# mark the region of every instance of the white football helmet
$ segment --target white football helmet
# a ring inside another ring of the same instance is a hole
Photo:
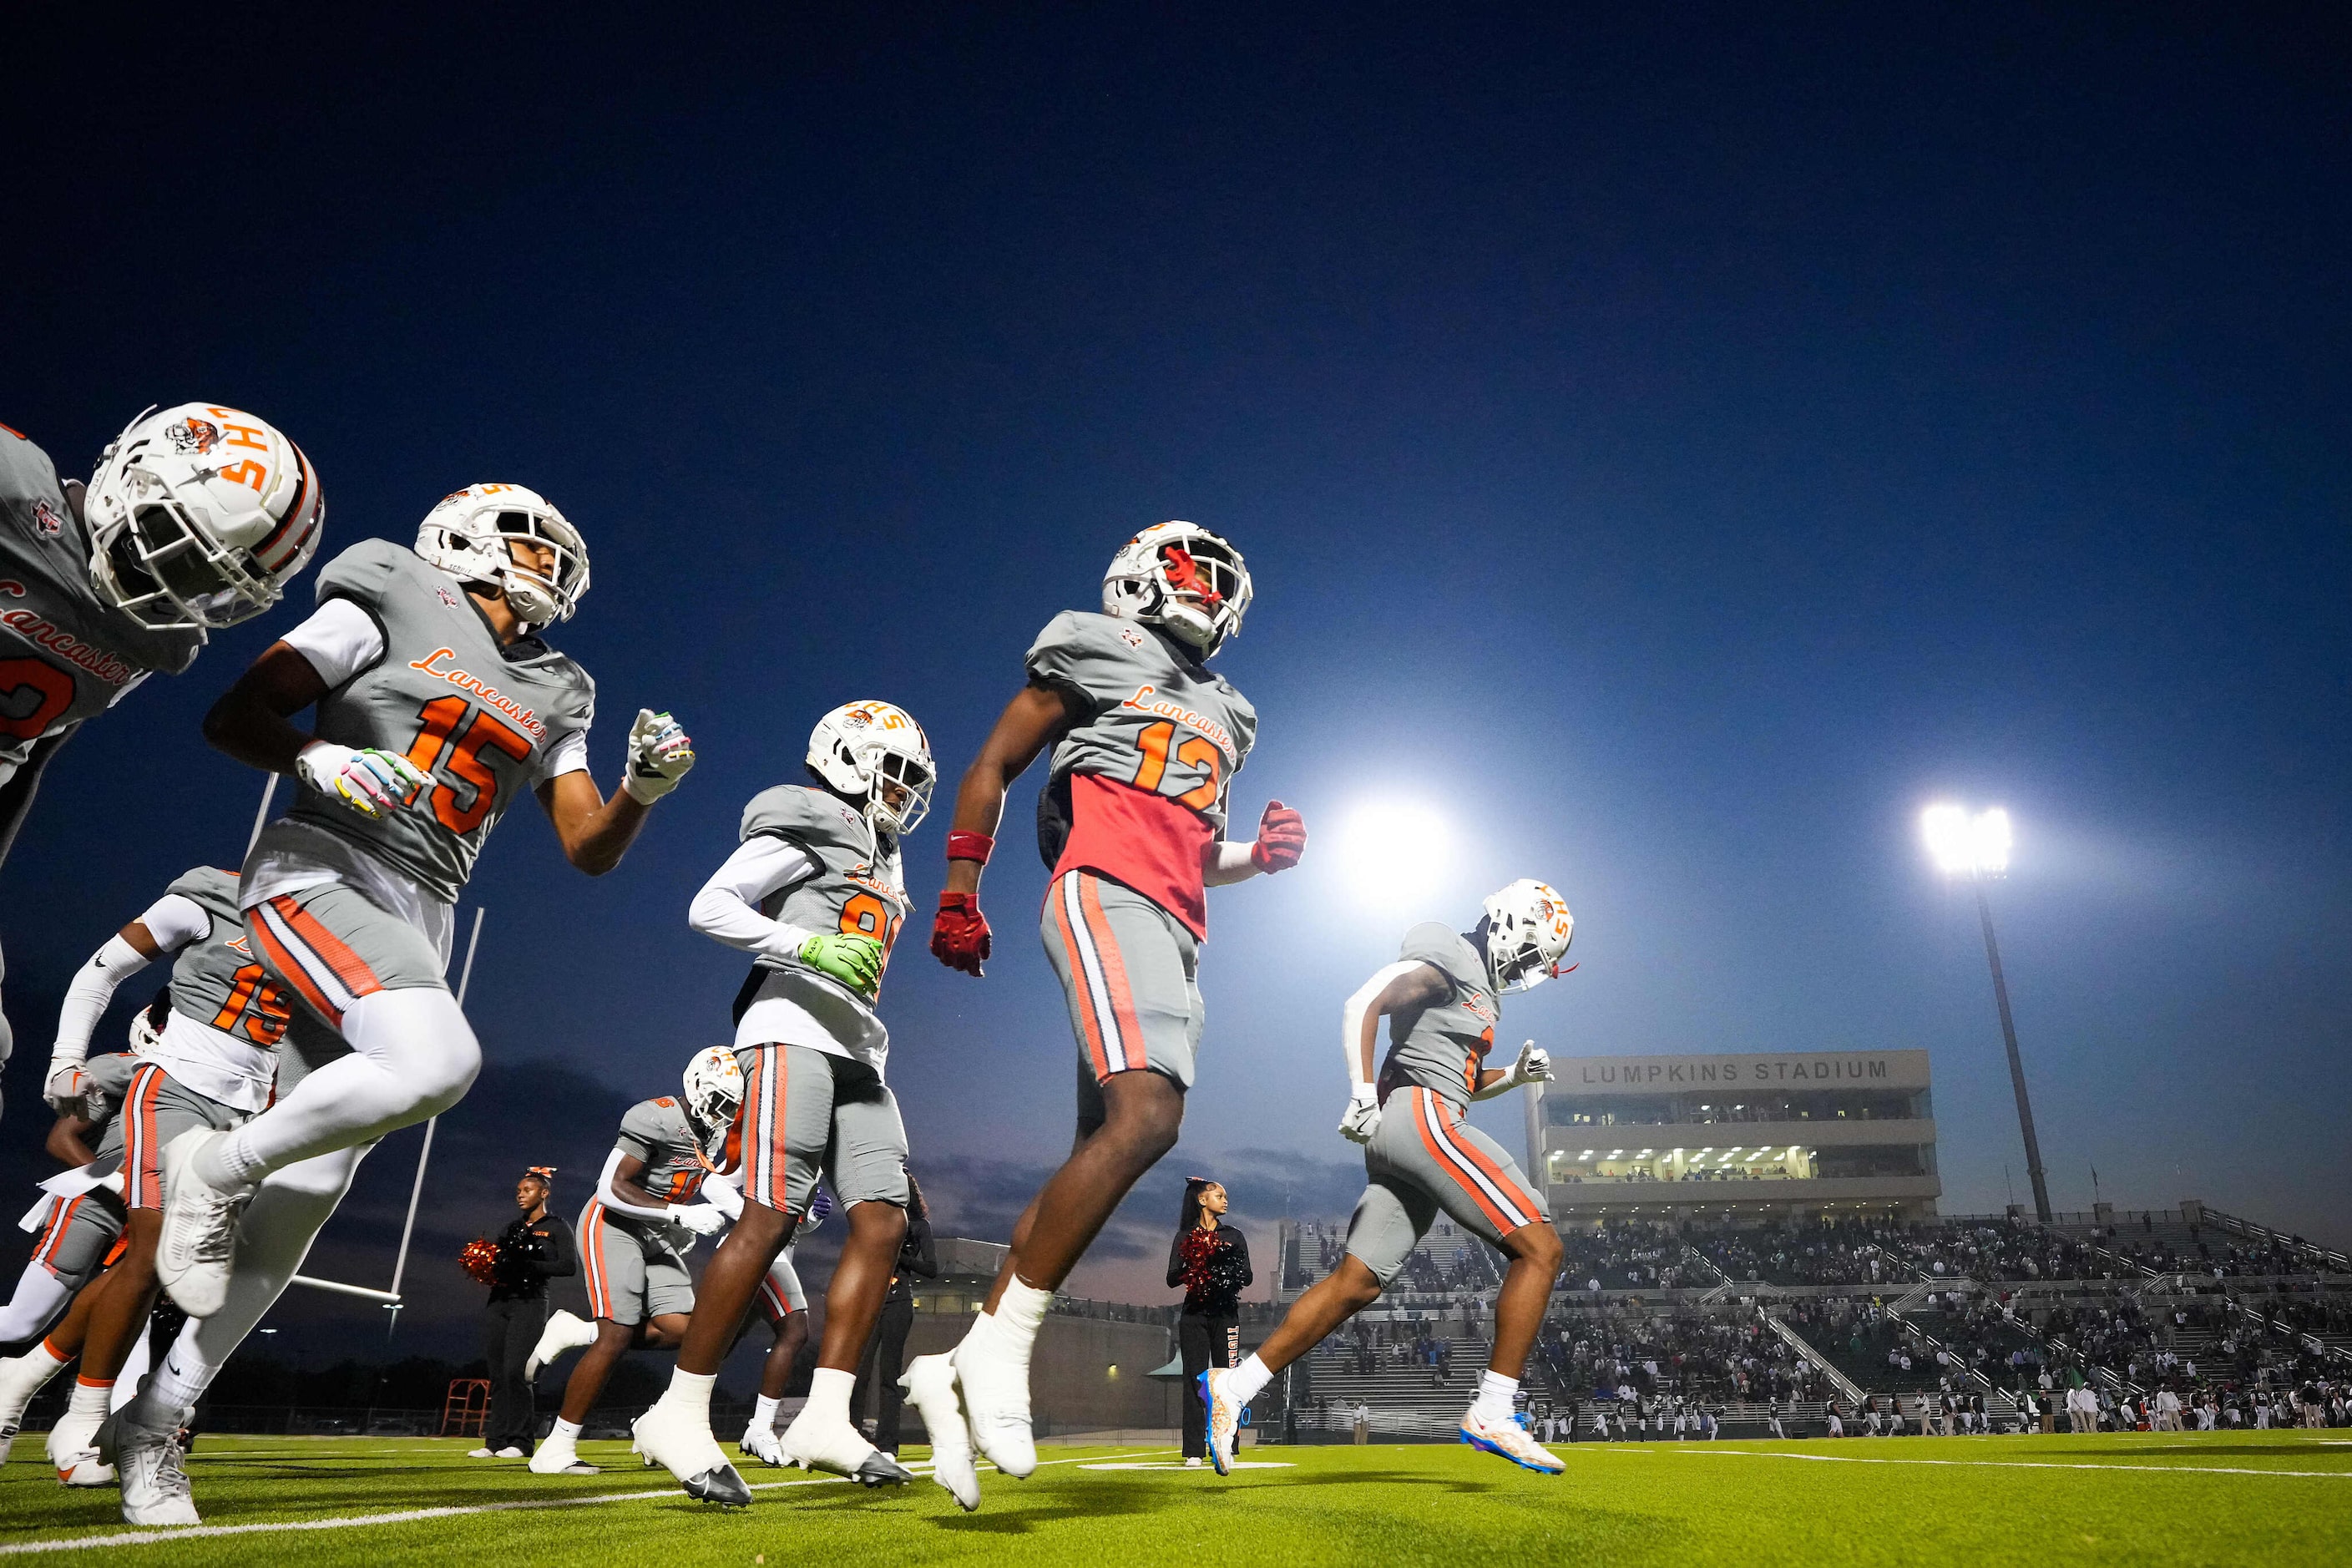
[[[713,1047],[699,1051],[688,1063],[683,1074],[683,1102],[690,1121],[706,1131],[731,1124],[742,1096],[742,1079],[739,1064],[731,1047]]]
[[[1574,922],[1563,898],[1549,885],[1531,879],[1517,879],[1484,900],[1486,921],[1486,956],[1490,981],[1500,993],[1524,992],[1559,973],[1558,963],[1571,944]]]
[[[442,498],[420,525],[415,551],[426,562],[462,579],[499,586],[517,616],[535,628],[570,618],[590,584],[590,558],[578,531],[541,495],[525,487],[508,484],[478,484]],[[549,549],[554,559],[546,574],[516,563],[509,544],[521,540]]]
[[[153,1047],[161,1044],[161,1027],[152,1016],[158,1009],[152,1006],[141,1009],[133,1015],[128,1032],[128,1052],[133,1056],[143,1057]]]
[[[1209,658],[1226,639],[1238,636],[1254,590],[1241,553],[1223,537],[1189,521],[1172,521],[1150,527],[1130,539],[1115,557],[1105,576],[1102,597],[1103,614],[1160,626]]]
[[[901,709],[882,700],[867,700],[839,706],[819,721],[812,734],[805,762],[829,787],[863,803],[866,818],[877,832],[901,837],[912,830],[927,814],[937,769],[921,726]],[[890,785],[898,786],[898,797],[895,805],[888,799]]]
[[[193,403],[141,415],[107,447],[85,496],[92,584],[104,601],[152,628],[208,630],[238,623],[270,607],[316,552],[324,526],[323,495],[318,476],[299,448],[267,422],[231,407]]]

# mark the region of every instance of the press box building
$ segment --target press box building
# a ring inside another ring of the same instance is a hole
[[[1530,1173],[1544,1182],[1555,1219],[1564,1230],[1583,1230],[1620,1218],[1717,1225],[1818,1218],[1931,1219],[1940,1193],[1927,1052],[1905,1050],[1745,1055],[1559,1057],[1551,1082],[1530,1087],[1526,1099]]]

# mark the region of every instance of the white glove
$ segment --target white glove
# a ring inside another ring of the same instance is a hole
[[[305,747],[297,758],[296,773],[302,783],[367,817],[380,819],[410,804],[431,780],[404,754],[376,749],[356,750],[330,742],[317,741]]]
[[[633,799],[648,805],[671,791],[694,765],[697,758],[689,737],[669,713],[641,709],[629,733],[624,788]]]
[[[728,1223],[726,1215],[715,1205],[706,1202],[673,1206],[671,1219],[699,1237],[717,1235]]]
[[[1509,1086],[1517,1087],[1532,1081],[1549,1080],[1552,1075],[1550,1060],[1548,1053],[1530,1040],[1525,1042],[1508,1077]]]
[[[1353,1091],[1347,1110],[1339,1126],[1339,1131],[1342,1136],[1360,1144],[1368,1144],[1378,1131],[1381,1111],[1375,1089],[1370,1085],[1359,1085]]]
[[[706,1203],[716,1209],[730,1223],[740,1219],[744,1201],[739,1189],[730,1182],[714,1178],[707,1181],[701,1190]]]
[[[63,1056],[52,1056],[42,1095],[56,1114],[64,1115],[78,1108],[89,1090],[89,1081],[82,1059]]]

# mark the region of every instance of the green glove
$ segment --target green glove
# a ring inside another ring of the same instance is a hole
[[[854,933],[821,933],[812,936],[799,951],[800,961],[866,995],[876,994],[884,962],[882,946],[872,938]]]

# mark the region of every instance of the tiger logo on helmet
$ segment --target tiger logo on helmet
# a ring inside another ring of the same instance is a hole
[[[1499,994],[1521,993],[1559,974],[1559,963],[1572,942],[1574,921],[1564,899],[1549,885],[1524,878],[1494,893],[1484,901],[1486,957],[1490,980]]]

